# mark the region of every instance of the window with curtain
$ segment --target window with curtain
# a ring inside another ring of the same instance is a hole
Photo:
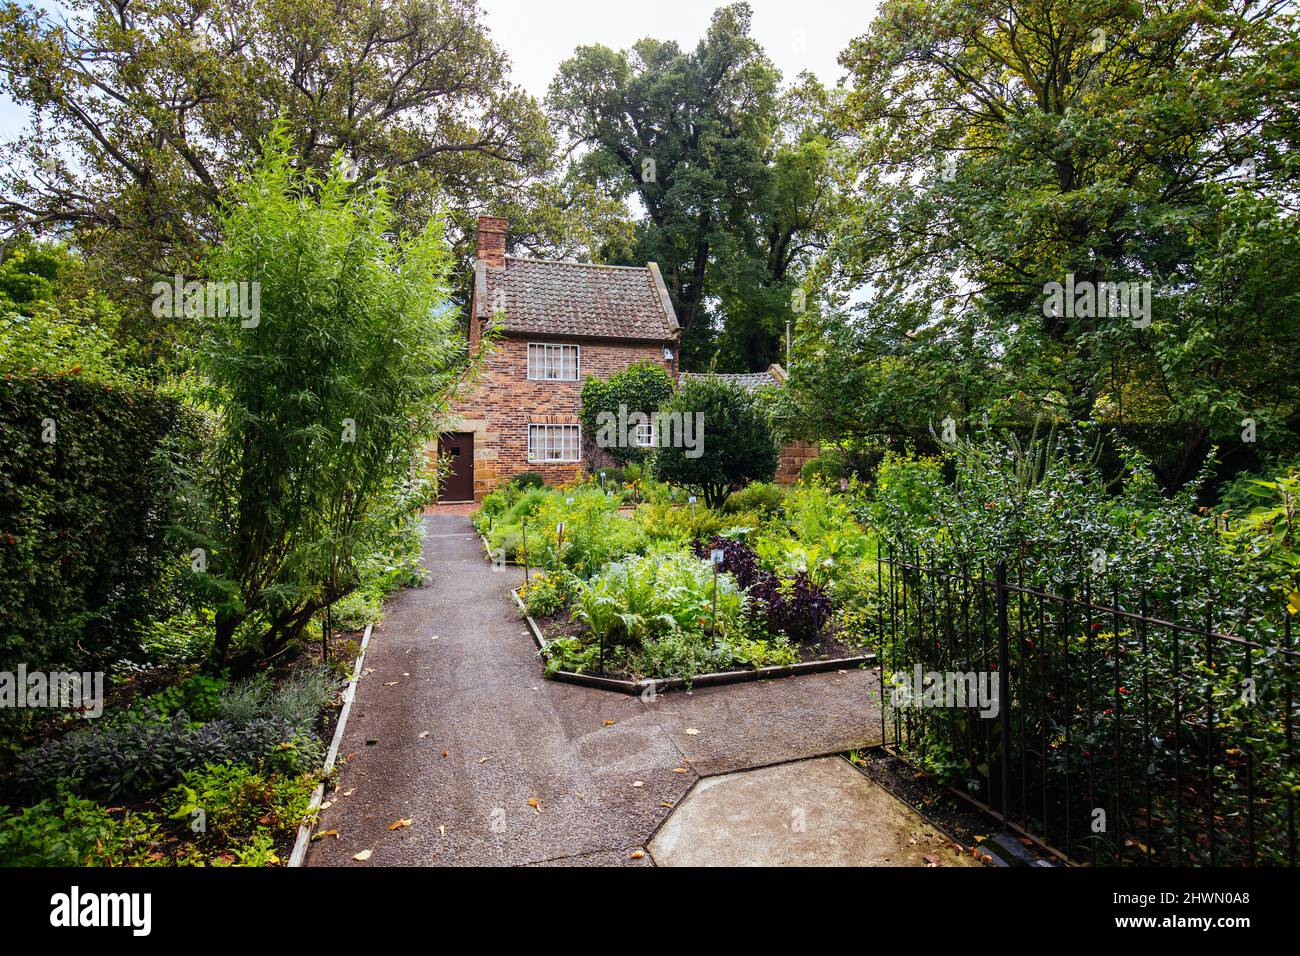
[[[580,363],[580,346],[571,345],[540,343],[528,343],[527,378],[536,380],[576,381],[579,379]]]
[[[530,424],[529,432],[528,461],[533,462],[576,462],[580,460],[581,426],[576,424],[551,425],[547,424]]]

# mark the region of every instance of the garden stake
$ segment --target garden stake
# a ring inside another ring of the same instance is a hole
[[[529,580],[529,567],[526,537],[526,519],[521,519],[521,549],[523,557],[523,563],[525,571],[525,585],[527,585]]]

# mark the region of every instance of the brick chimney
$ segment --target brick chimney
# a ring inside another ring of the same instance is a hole
[[[507,222],[505,218],[490,216],[479,216],[477,222],[477,259],[489,267],[498,268],[504,266],[506,244]]]

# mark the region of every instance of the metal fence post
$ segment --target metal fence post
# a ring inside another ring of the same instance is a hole
[[[1009,677],[1008,616],[1008,597],[1005,561],[999,560],[996,565],[996,591],[998,658],[999,714],[1000,721],[999,758],[1001,773],[1001,813],[1005,830],[1009,821],[1009,795],[1010,791],[1008,742],[1011,734]]]

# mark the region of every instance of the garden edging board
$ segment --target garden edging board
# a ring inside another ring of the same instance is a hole
[[[350,680],[345,692],[344,701],[335,731],[324,765],[326,776],[335,765],[358,682],[361,675],[364,658],[373,627],[373,623],[366,626]],[[323,799],[326,781],[322,780],[313,793],[304,821],[300,826],[289,861],[288,867],[299,867],[303,865],[316,823],[316,813]]]

